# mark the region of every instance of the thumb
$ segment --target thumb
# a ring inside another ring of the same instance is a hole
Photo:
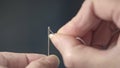
[[[53,55],[50,56],[41,58],[38,60],[32,62],[25,68],[58,68],[59,62],[59,60],[57,56]]]
[[[55,46],[60,52],[61,53],[64,60],[65,66],[69,68],[77,68],[79,67],[75,67],[73,66],[78,66],[82,63],[79,62],[87,62],[92,59],[90,59],[91,57],[97,60],[97,58],[96,57],[102,54],[103,53],[99,50],[86,46],[80,43],[81,42],[74,37],[69,35],[59,34],[52,34],[48,36],[52,39],[51,40]],[[82,66],[81,68],[83,68]],[[90,62],[91,64],[91,61]]]
[[[51,40],[55,46],[61,54],[63,58],[65,65],[67,68],[74,68],[72,64],[72,60],[71,62],[72,58],[72,55],[75,55],[73,54],[72,53],[73,48],[81,43],[75,39],[75,37],[67,35],[59,34],[50,34],[49,36]],[[73,58],[73,60],[74,60],[74,59]]]
[[[66,54],[67,53],[68,54],[72,49],[74,47],[80,44],[80,42],[74,37],[69,35],[59,34],[50,34],[49,36],[51,40],[55,46],[61,53],[62,54]]]

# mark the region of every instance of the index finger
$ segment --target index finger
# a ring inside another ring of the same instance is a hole
[[[8,68],[24,68],[31,62],[35,60],[39,59],[43,57],[45,57],[45,55],[39,54],[35,54],[21,53],[16,53],[4,52],[0,52],[0,65],[7,67],[8,65]]]
[[[120,7],[119,9],[120,3],[119,5],[120,1],[120,0],[85,0],[85,1],[82,6],[82,7],[76,16],[64,26],[58,31],[58,33],[67,34],[76,36],[80,36],[80,37],[82,36],[90,30],[91,30],[97,26],[101,21],[102,20],[108,21],[112,21],[117,26],[120,28]]]
[[[82,36],[97,25],[99,24],[100,20],[98,17],[97,18],[93,11],[93,4],[92,0],[87,0],[83,3],[82,7],[76,16],[70,21],[59,30],[58,29],[58,33],[66,34],[74,36],[80,36],[81,37]]]

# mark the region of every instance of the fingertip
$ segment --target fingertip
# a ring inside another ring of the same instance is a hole
[[[30,63],[26,68],[57,68],[58,67],[60,62],[57,56],[53,55],[51,55],[49,56],[43,57]]]
[[[49,63],[59,66],[60,62],[59,58],[55,55],[51,55],[49,56],[45,59],[49,61],[47,62],[51,62]]]
[[[50,34],[49,37],[51,40],[54,36],[54,34]]]
[[[27,53],[24,54],[28,60],[28,64],[29,63],[33,61],[37,60],[41,58],[46,57],[46,55],[40,54]]]

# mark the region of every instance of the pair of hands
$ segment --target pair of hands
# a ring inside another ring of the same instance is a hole
[[[65,25],[55,34],[50,35],[50,37],[53,43],[58,50],[59,50],[63,57],[65,65],[68,68],[119,68],[120,66],[120,41],[119,37],[120,19],[120,10],[119,6],[120,0],[86,0],[82,6],[81,10],[78,13],[74,18]],[[23,67],[30,68],[57,68],[59,62],[56,56],[48,56],[48,57],[44,55],[25,54],[6,53],[0,53],[0,63],[1,67],[6,68],[25,68]],[[83,39],[86,43],[86,45],[82,44],[76,37],[79,37]]]

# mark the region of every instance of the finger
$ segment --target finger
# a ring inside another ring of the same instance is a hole
[[[58,33],[67,34],[77,36],[83,36],[83,35],[94,27],[98,27],[97,26],[101,20],[109,21],[113,21],[115,25],[116,24],[120,29],[120,7],[119,9],[120,3],[119,5],[120,1],[118,0],[85,0],[85,2],[84,2],[82,7],[76,16],[69,22],[58,31]]]
[[[93,7],[92,0],[86,0],[82,6],[81,10],[80,10],[76,16],[70,21],[59,30],[58,33],[71,35],[76,36],[80,36],[81,37],[86,33],[93,28],[94,28],[99,24],[100,20],[100,19],[96,17],[93,11]]]
[[[32,61],[36,60],[40,58],[45,57],[45,55],[39,54],[33,54],[23,53],[19,54],[21,53],[16,53],[4,52],[0,52],[0,61],[1,59],[0,64],[4,66],[10,66],[7,68],[24,68]]]
[[[117,37],[118,37],[117,42],[117,44],[113,44],[118,46],[114,47],[114,51],[115,49],[116,53],[119,53],[120,47],[120,34],[118,34]]]
[[[95,14],[100,18],[104,20],[110,21],[114,21],[113,22],[118,28],[120,28],[120,8],[117,6],[120,6],[119,2],[120,4],[120,0],[93,0],[94,10]],[[120,40],[119,38],[117,42],[118,42],[119,44]],[[120,45],[118,44],[117,44],[118,46]],[[116,45],[115,43],[114,45]],[[104,11],[103,12],[103,10],[104,10]]]
[[[119,5],[120,1],[120,0],[93,0],[94,12],[98,17],[104,20],[109,21],[114,21],[114,22],[120,29],[120,7],[119,9],[120,3]],[[104,10],[104,11],[103,12],[103,10]]]
[[[101,60],[101,56],[99,55],[103,55],[102,51],[92,48],[89,47],[82,44],[74,37],[66,35],[60,34],[53,34],[55,35],[50,35],[51,40],[55,46],[59,51],[61,53],[64,60],[65,66],[68,68],[79,68],[77,67],[73,67],[77,64],[76,63],[80,62],[84,62],[84,61],[88,62],[89,61],[94,61],[90,59],[90,57],[94,58],[94,59],[99,61],[98,58],[95,57],[100,57],[99,59]],[[82,66],[81,68],[83,68]]]
[[[51,34],[48,36],[52,39],[51,40],[55,46],[61,53],[62,54],[69,54],[68,51],[69,53],[72,49],[74,47],[80,44],[81,44],[79,40],[78,40],[74,37],[69,35],[59,34]]]
[[[76,39],[74,39],[76,38],[68,35],[58,34],[51,34],[48,36],[52,39],[51,40],[55,46],[61,54],[64,60],[65,66],[68,68],[75,68],[73,66],[73,62],[70,60],[74,59],[72,57],[74,54],[76,56],[72,51],[73,49],[79,45],[80,45],[80,42]],[[81,49],[85,47],[83,46],[79,46],[82,48]],[[72,53],[73,53],[73,54],[72,55]]]
[[[110,25],[109,27],[110,23],[104,22],[102,22],[96,30],[95,32],[94,30],[94,34],[92,38],[92,43],[90,44],[94,47],[102,49],[107,49],[109,42],[110,44],[110,39],[112,39],[111,36],[112,38],[112,33],[113,33],[111,29],[110,31]]]
[[[57,56],[53,55],[50,56],[41,58],[41,59],[31,62],[26,68],[58,68],[59,62],[59,60]]]

